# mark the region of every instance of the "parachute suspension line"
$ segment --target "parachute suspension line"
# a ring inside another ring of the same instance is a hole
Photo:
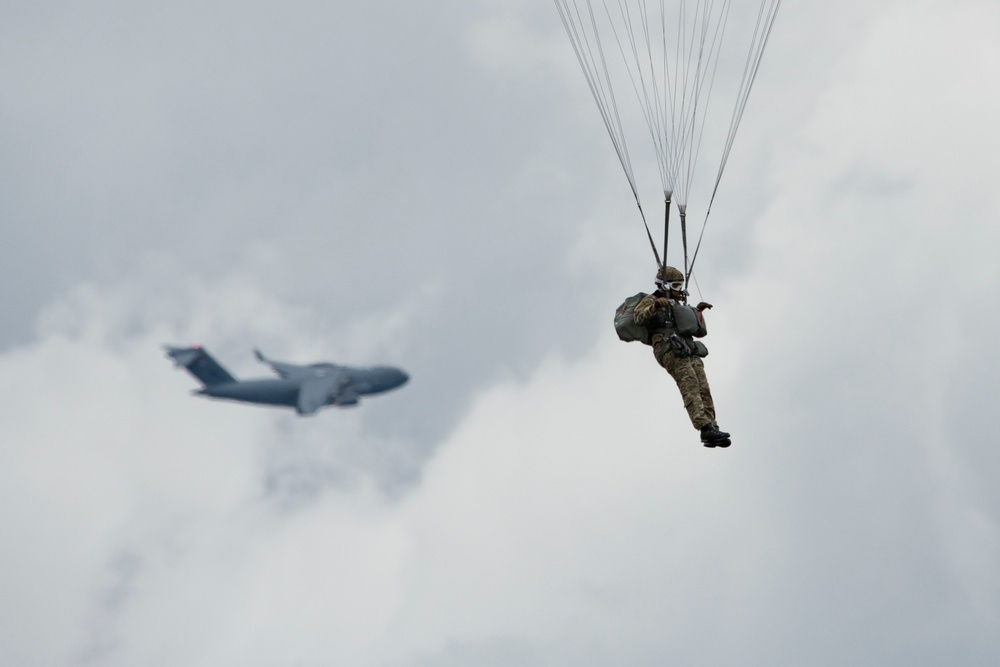
[[[669,136],[667,132],[667,125],[662,121],[666,116],[666,102],[663,94],[657,84],[658,79],[654,62],[654,34],[650,27],[656,25],[649,18],[649,13],[646,9],[646,1],[642,1],[643,10],[642,15],[646,50],[648,54],[648,62],[650,85],[653,95],[653,104],[650,110],[650,122],[656,126],[657,134],[655,138],[656,154],[659,163],[658,167],[661,177],[661,184],[665,199],[669,199],[674,187],[673,180],[667,171],[666,153]],[[662,0],[659,2],[661,30],[664,25],[665,12]]]
[[[637,188],[622,125],[608,71],[602,45],[596,31],[596,21],[591,8],[590,15],[591,23],[595,26],[593,46],[586,32],[577,28],[584,24],[575,0],[559,0],[554,0],[575,53],[612,143],[633,193],[641,210]],[[574,13],[569,9],[572,1]],[[599,58],[601,67],[596,66]],[[596,47],[597,56],[593,53]]]
[[[662,0],[661,1],[661,11],[663,18],[663,39],[665,88],[669,91],[669,97],[665,105],[669,110],[669,121],[665,115],[664,126],[669,128],[667,143],[668,164],[667,169],[672,189],[676,189],[679,175],[679,157],[683,152],[683,142],[681,128],[685,123],[683,103],[686,84],[680,64],[684,62],[682,45],[684,36],[683,24],[685,12],[683,0],[679,6],[674,40],[673,59],[671,63],[667,46],[667,13]]]
[[[683,61],[682,57],[683,17],[683,4],[678,8],[679,18],[676,22],[676,35],[674,39],[673,60],[671,65],[665,47],[664,58],[666,65],[666,77],[670,87],[669,104],[670,113],[669,126],[670,130],[667,134],[670,138],[668,142],[668,170],[671,174],[671,182],[677,183],[677,155],[681,144],[678,125],[683,123],[683,112],[680,106],[683,89],[681,85],[681,73],[679,64]],[[666,45],[666,30],[664,30],[664,40]]]
[[[687,2],[682,0],[679,5],[678,28],[678,49],[676,61],[679,70],[676,79],[681,86],[680,107],[677,117],[680,122],[674,129],[675,144],[674,145],[673,168],[677,176],[679,188],[679,202],[687,202],[687,193],[685,189],[685,183],[680,179],[683,157],[688,141],[687,133],[689,112],[689,89],[691,54],[691,50],[694,40],[689,38],[688,32],[684,28],[687,23]],[[692,115],[691,122],[695,121]]]
[[[782,0],[762,0],[758,14],[736,102],[719,169],[701,228],[688,273],[693,272],[694,264],[697,258],[714,201],[732,149],[737,131],[743,117],[752,86],[755,81]]]
[[[761,4],[737,96],[720,166],[712,196],[713,201],[726,166],[735,140],[736,134],[744,114],[752,86],[756,78],[766,45],[769,39],[781,0],[763,0]]]
[[[671,126],[673,109],[672,99],[673,95],[668,59],[666,11],[661,0],[660,7],[662,63],[662,86],[664,93],[661,114],[661,126],[664,132],[663,152],[665,155],[668,149],[671,135],[667,130]],[[668,183],[674,183],[670,179]],[[665,198],[668,193],[664,192]]]
[[[553,0],[635,199],[657,264],[664,267],[668,259],[670,205],[677,205],[681,216],[681,237],[686,282],[692,277],[708,220],[769,38],[782,0],[758,0],[755,24],[752,0]],[[616,82],[627,88],[626,77],[633,88],[652,143],[665,200],[663,256],[658,253],[642,205],[617,99]],[[718,80],[727,84],[739,82],[728,130],[725,134],[716,178],[693,253],[689,255],[687,227],[687,207],[693,181],[700,177],[700,151],[714,121],[715,109],[710,109]],[[745,27],[755,26],[745,62],[731,61],[729,50],[722,47],[730,32]],[[623,60],[609,63],[606,49],[613,38]],[[737,66],[731,80],[721,62]],[[744,23],[742,11],[750,13]]]
[[[697,42],[696,36],[698,25],[697,18],[691,21],[690,32],[681,29],[689,22],[687,2],[681,0],[679,13],[678,66],[683,68],[677,77],[681,85],[680,108],[678,115],[681,123],[675,130],[675,153],[673,159],[679,194],[679,204],[687,202],[689,193],[690,169],[684,170],[685,155],[690,159],[691,136],[697,119],[697,85],[692,84],[692,80],[697,81],[700,64],[700,53],[694,72],[692,72],[693,55]],[[697,17],[697,7],[692,13]]]
[[[661,259],[659,255],[643,211],[640,204],[639,208],[647,236],[651,246],[657,265],[661,265]],[[664,248],[664,259],[662,261],[665,265],[666,248]]]
[[[712,18],[713,3],[708,1],[702,14],[700,44],[696,68],[691,117],[690,138],[691,146],[687,152],[688,158],[684,182],[684,192],[689,194],[699,156],[708,113],[699,113],[699,107],[707,110],[710,102],[721,53],[721,45],[728,19],[731,0],[724,0],[718,18]],[[713,24],[712,37],[710,43],[708,37]],[[704,103],[701,99],[707,82],[707,89],[704,93]]]
[[[639,45],[632,15],[625,0],[618,0],[619,11],[632,56],[630,60],[606,0],[603,3],[609,22],[610,28],[615,38],[633,89],[639,102],[644,119],[651,136],[662,186],[665,192],[671,188],[666,168],[667,161],[664,146],[666,138],[664,126],[659,121],[660,94],[656,86],[656,78],[652,60],[652,48],[650,37],[648,16],[645,0],[641,2],[642,6],[639,15],[644,43]],[[645,63],[639,54],[640,50],[650,54],[648,58],[649,76],[650,82],[648,87],[644,70]]]
[[[681,202],[686,204],[699,156],[707,115],[704,111],[708,107],[721,53],[721,42],[727,25],[731,0],[724,0],[717,14],[714,1],[710,0],[703,5],[699,2],[690,25],[690,35],[685,35],[683,40],[687,45],[686,65],[683,75],[683,106],[679,115],[685,122],[684,127],[677,131],[678,141],[675,160]],[[688,19],[682,14],[678,24],[685,24]]]
[[[671,135],[674,140],[669,151],[663,150],[668,155],[671,186],[676,185],[679,195],[677,203],[681,217],[681,239],[686,277],[689,258],[686,227],[687,203],[707,116],[701,109],[708,106],[721,52],[721,39],[724,34],[731,0],[723,0],[720,11],[716,17],[714,0],[709,0],[704,4],[699,0],[691,14],[690,26],[685,29],[689,22],[687,3],[683,0],[679,6],[677,20],[678,29],[675,73],[671,78],[666,46],[666,13],[660,0],[663,26],[664,88],[670,95],[669,109],[674,112],[679,101],[680,109],[670,118]],[[668,231],[665,227],[664,260],[666,265]],[[668,210],[664,227],[670,218]],[[664,114],[664,127],[668,121]],[[672,196],[668,196],[668,208]]]
[[[659,78],[653,59],[655,48],[652,31],[653,22],[646,0],[636,0],[639,11],[630,10],[628,0],[618,0],[618,22],[605,0],[604,5],[609,27],[616,41],[628,76],[651,137],[665,196],[676,191],[681,195],[678,202],[686,202],[696,164],[707,117],[700,107],[708,105],[721,52],[721,42],[732,0],[723,0],[721,9],[716,16],[714,0],[710,0],[704,6],[697,0],[698,9],[690,13],[686,0],[681,0],[677,17],[676,54],[672,65],[667,44],[667,14],[663,0],[659,0],[660,46],[662,57],[662,82],[658,85]],[[696,17],[687,29],[690,14]]]
[[[589,0],[587,4],[593,35],[593,46],[585,30],[577,28],[584,25],[576,0],[554,0],[562,22],[601,116],[627,179],[640,212],[657,264],[661,261],[647,223],[640,199],[617,105],[592,6]],[[597,59],[594,54],[595,46],[602,68],[597,67]],[[572,12],[570,7],[572,1]]]
[[[695,288],[698,293],[698,301],[704,301],[704,298],[697,280],[696,276],[692,275],[691,278],[693,280]],[[687,290],[687,282],[685,285],[685,290]]]
[[[677,109],[678,87],[678,78],[674,63],[680,62],[680,45],[681,25],[677,24],[677,36],[673,62],[668,44],[668,18],[664,0],[659,1],[662,62],[662,114],[660,123],[663,133],[663,146],[662,151],[664,163],[663,170],[667,175],[664,193],[666,199],[671,199],[677,183],[676,155],[677,149],[677,127],[680,116]]]
[[[667,155],[669,135],[665,121],[667,107],[664,95],[657,84],[658,79],[654,62],[654,48],[653,35],[650,28],[653,23],[649,18],[649,14],[644,0],[642,13],[645,43],[648,59],[649,78],[653,97],[653,105],[650,106],[649,123],[656,127],[655,148],[661,180],[661,185],[665,199],[669,199],[674,187],[674,180],[667,167]],[[659,3],[661,25],[665,25],[664,21],[665,13],[662,0]],[[663,90],[666,90],[664,81]]]

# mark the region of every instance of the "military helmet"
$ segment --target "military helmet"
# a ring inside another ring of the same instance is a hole
[[[672,294],[679,294],[683,297],[687,297],[687,293],[684,288],[685,284],[684,274],[675,267],[667,266],[660,268],[657,272],[657,276],[655,281],[657,288]]]
[[[684,276],[682,272],[676,268],[671,266],[665,266],[658,269],[656,276],[657,282],[670,283],[680,281],[684,281]]]

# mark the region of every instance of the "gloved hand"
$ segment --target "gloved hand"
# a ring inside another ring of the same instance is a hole
[[[712,304],[705,302],[701,302],[697,304],[696,308],[699,312],[704,310],[706,309],[710,309],[713,307]]]
[[[669,299],[664,297],[656,298],[656,305],[658,309],[665,309],[669,308],[670,304]]]

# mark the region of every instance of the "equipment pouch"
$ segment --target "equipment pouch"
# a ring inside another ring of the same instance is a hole
[[[644,327],[635,323],[634,316],[634,308],[646,294],[641,292],[626,299],[616,310],[614,321],[615,329],[620,339],[627,342],[638,341],[647,345],[651,344],[649,331]]]
[[[676,333],[670,335],[668,340],[675,357],[682,358],[690,357],[693,354],[692,345],[695,341],[690,341],[691,345],[687,340]]]
[[[707,334],[707,330],[702,313],[695,308],[691,306],[679,304],[671,304],[672,316],[676,325],[679,334],[697,337],[702,337]]]
[[[708,348],[703,342],[699,341],[692,341],[693,352],[694,356],[703,358],[708,356]]]

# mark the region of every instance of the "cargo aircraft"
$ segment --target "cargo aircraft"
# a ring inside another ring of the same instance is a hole
[[[383,366],[359,368],[324,362],[302,365],[273,361],[267,358],[258,350],[253,350],[257,359],[271,367],[279,377],[241,380],[236,379],[199,345],[185,348],[164,346],[168,356],[174,360],[176,366],[185,368],[204,385],[193,393],[209,397],[257,404],[293,407],[301,415],[312,415],[325,405],[350,406],[358,404],[361,396],[380,394],[402,386],[409,380],[409,376],[398,368]]]

